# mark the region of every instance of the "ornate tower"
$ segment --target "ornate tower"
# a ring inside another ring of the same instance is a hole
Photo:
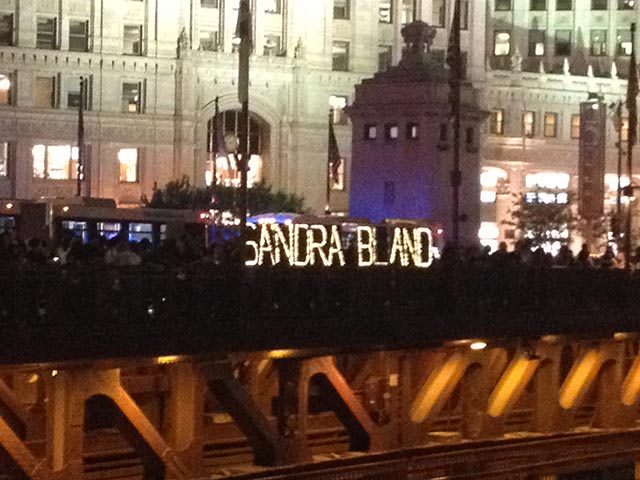
[[[447,71],[429,52],[436,30],[423,22],[417,21],[406,26],[402,31],[405,42],[402,59],[398,65],[378,74],[356,86],[355,100],[349,111],[353,127],[350,215],[379,221],[386,218],[429,219],[444,226],[446,234],[451,231],[452,219],[450,173],[453,166],[451,112]],[[462,88],[461,209],[461,241],[463,245],[478,242],[480,188],[479,183],[479,123],[485,117],[479,106],[478,92],[468,83],[464,82]]]

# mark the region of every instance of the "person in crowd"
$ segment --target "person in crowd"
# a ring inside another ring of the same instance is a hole
[[[577,255],[575,265],[578,267],[586,268],[594,266],[592,261],[591,254],[588,246],[586,243],[582,245],[581,249]]]

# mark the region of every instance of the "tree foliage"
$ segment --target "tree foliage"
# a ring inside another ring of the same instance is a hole
[[[538,247],[550,242],[558,242],[562,244],[567,244],[570,238],[558,234],[568,230],[570,235],[577,228],[578,218],[573,211],[575,197],[574,193],[568,193],[568,203],[546,203],[527,201],[526,194],[514,195],[514,202],[510,210],[511,220],[507,220],[502,223],[515,227],[521,233],[521,237],[527,240],[532,247]],[[537,192],[553,194],[555,192]]]
[[[191,184],[187,176],[183,176],[181,179],[168,182],[164,188],[155,190],[151,200],[146,205],[150,208],[177,209],[207,210],[212,207],[212,200],[215,192],[215,209],[234,211],[239,203],[239,190],[234,187],[216,186],[215,191],[210,187],[197,187]],[[272,187],[260,182],[248,190],[248,210],[253,215],[272,212],[306,213],[303,197],[296,194],[291,194],[281,191],[273,191]]]

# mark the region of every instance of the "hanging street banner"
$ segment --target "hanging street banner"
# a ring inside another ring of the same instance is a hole
[[[579,213],[581,217],[590,220],[594,220],[602,216],[604,212],[604,204],[605,188],[604,184],[605,166],[606,118],[606,107],[603,102],[596,100],[581,103],[580,108],[579,164],[578,171],[579,175],[578,200]]]

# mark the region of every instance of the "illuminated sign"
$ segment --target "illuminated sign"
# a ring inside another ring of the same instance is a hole
[[[325,267],[340,267],[351,264],[361,267],[390,266],[427,268],[433,263],[433,240],[431,230],[425,227],[390,227],[358,226],[353,232],[345,233],[336,225],[329,226],[319,225],[266,223],[268,224],[250,225],[254,235],[246,244],[249,250],[246,266],[273,266],[280,265],[294,267],[318,266]]]

